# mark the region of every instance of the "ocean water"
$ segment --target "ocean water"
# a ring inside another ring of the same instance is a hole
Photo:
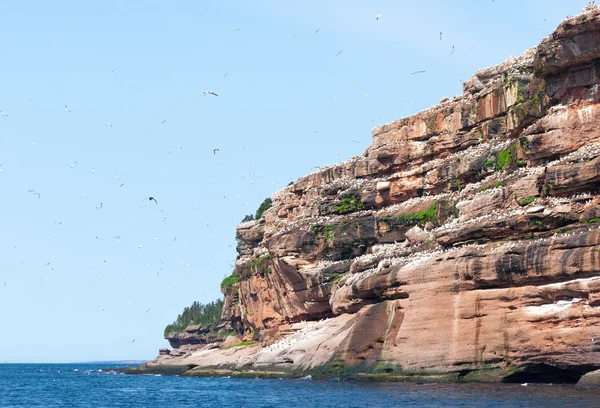
[[[0,364],[0,407],[302,407],[491,407],[600,407],[600,391],[593,389],[581,389],[574,386],[501,384],[497,385],[473,384],[436,384],[372,383],[303,379],[292,380],[215,378],[194,378],[147,375],[123,375],[106,369],[108,365],[72,364]]]

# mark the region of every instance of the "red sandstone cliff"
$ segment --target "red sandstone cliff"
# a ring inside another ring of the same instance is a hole
[[[531,375],[539,379],[572,381],[588,371],[600,368],[600,205],[600,9],[588,6],[581,15],[563,21],[553,34],[520,57],[478,72],[464,84],[464,94],[421,113],[373,129],[373,142],[364,154],[306,176],[273,195],[273,205],[260,220],[240,224],[237,229],[241,239],[234,273],[241,281],[223,288],[225,299],[223,315],[238,331],[238,339],[229,339],[226,346],[234,346],[244,339],[257,341],[253,346],[212,349],[190,346],[175,357],[165,353],[149,365],[188,364],[200,373],[219,369],[331,374],[354,371],[391,376],[429,375],[434,377],[518,380]]]

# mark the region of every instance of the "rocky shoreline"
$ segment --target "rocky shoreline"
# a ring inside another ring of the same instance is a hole
[[[246,221],[237,226],[238,256],[232,276],[223,282],[224,303],[222,317],[227,325],[218,331],[195,327],[168,336],[174,350],[161,349],[159,357],[131,373],[175,373],[190,376],[297,377],[356,379],[382,381],[449,381],[595,383],[600,367],[600,80],[600,8],[590,4],[580,15],[564,20],[552,34],[522,56],[479,71],[464,86],[464,94],[418,114],[373,129],[373,143],[363,155],[318,170],[274,194],[272,206],[257,220]]]

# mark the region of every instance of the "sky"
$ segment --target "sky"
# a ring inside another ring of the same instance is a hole
[[[568,15],[578,14],[588,0],[463,0],[398,1],[306,0],[301,2],[212,0],[196,1],[19,1],[1,0],[0,5],[0,37],[3,41],[0,77],[0,363],[154,359],[160,347],[169,346],[162,336],[164,327],[195,300],[205,303],[221,298],[220,281],[232,272],[235,259],[235,226],[276,191],[320,166],[339,162],[362,153],[371,143],[371,129],[435,105],[443,98],[462,94],[462,85],[476,70],[495,65],[536,45]],[[203,96],[209,89],[219,96]]]

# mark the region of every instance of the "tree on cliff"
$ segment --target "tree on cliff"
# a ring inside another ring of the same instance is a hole
[[[206,326],[216,324],[221,322],[221,313],[223,305],[223,300],[219,299],[205,305],[196,301],[189,307],[185,307],[183,311],[172,324],[167,325],[164,332],[166,333],[183,331],[188,325],[202,325]]]
[[[262,217],[263,213],[267,210],[272,206],[272,199],[270,198],[266,198],[261,204],[257,210],[255,215],[255,219],[258,220]]]

